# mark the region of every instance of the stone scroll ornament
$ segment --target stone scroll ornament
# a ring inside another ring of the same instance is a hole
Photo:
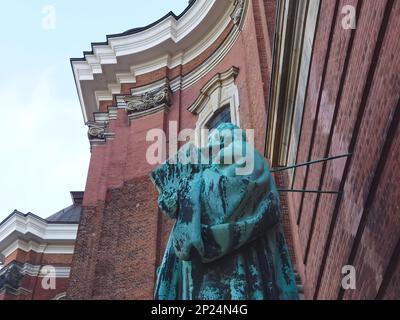
[[[233,21],[236,25],[239,25],[243,16],[243,15],[245,8],[245,0],[235,0],[235,8],[231,16],[231,17]]]
[[[210,134],[207,147],[201,149],[189,144],[181,148],[177,155],[166,161],[151,173],[151,178],[159,191],[158,204],[164,215],[176,221],[171,233],[161,265],[158,269],[154,297],[158,300],[293,300],[298,299],[298,293],[281,222],[281,213],[278,193],[268,168],[261,155],[247,143],[245,133],[232,124],[222,123]],[[249,160],[254,161],[253,170],[245,175],[238,175],[236,169],[242,167]],[[204,154],[209,154],[206,161],[203,160]],[[215,146],[219,152],[213,152]]]
[[[129,114],[147,111],[151,109],[155,108],[163,104],[170,106],[171,100],[171,92],[169,86],[165,85],[163,88],[149,92],[143,94],[125,98],[125,102],[127,103],[127,109]]]
[[[89,139],[105,139],[107,123],[89,122],[87,123],[88,127],[88,135]]]

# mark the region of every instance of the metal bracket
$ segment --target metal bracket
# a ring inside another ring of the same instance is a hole
[[[319,163],[325,162],[342,158],[347,158],[352,156],[352,153],[349,153],[341,155],[324,158],[322,159],[309,161],[304,163],[296,164],[284,167],[274,168],[276,169],[270,169],[271,173],[280,172],[300,167],[307,166]],[[278,189],[278,192],[283,192],[304,193],[329,194],[334,194],[338,195],[342,193],[340,191],[320,190],[314,190],[292,189]]]

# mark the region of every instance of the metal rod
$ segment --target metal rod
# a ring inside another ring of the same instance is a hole
[[[305,193],[309,193],[326,194],[340,194],[341,192],[336,191],[332,191],[314,190],[310,190],[292,189],[278,189],[278,192],[288,192]]]
[[[346,154],[330,157],[317,160],[315,160],[299,164],[289,165],[291,166],[282,167],[273,169],[269,170],[272,172],[271,173],[283,171],[300,167],[328,161],[346,157],[350,157],[352,154],[353,153],[350,153]]]

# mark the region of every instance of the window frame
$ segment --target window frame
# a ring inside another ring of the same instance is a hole
[[[240,107],[239,90],[235,83],[236,78],[239,72],[238,68],[234,66],[222,73],[219,73],[206,83],[200,91],[200,94],[196,100],[188,109],[193,114],[198,115],[198,119],[196,123],[195,134],[195,142],[197,146],[203,147],[207,144],[208,136],[207,125],[212,118],[221,108],[230,107],[231,119],[231,123],[232,123],[240,127],[240,120],[239,113]]]

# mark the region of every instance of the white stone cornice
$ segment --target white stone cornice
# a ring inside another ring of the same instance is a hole
[[[108,89],[109,90],[101,91],[95,91],[95,95],[97,104],[98,106],[101,101],[109,101],[113,100],[113,95],[115,94],[119,94],[121,91],[121,83],[115,83],[107,85]]]
[[[71,240],[70,243],[62,244],[56,244],[40,243],[32,240],[26,241],[21,239],[17,239],[0,253],[7,257],[11,254],[17,250],[21,250],[27,252],[33,251],[37,253],[52,254],[73,254],[74,250],[74,244]]]
[[[117,57],[127,55],[134,54],[154,47],[167,40],[171,40],[175,43],[177,43],[183,39],[199,25],[200,25],[206,16],[214,9],[217,2],[230,2],[230,0],[197,0],[193,6],[177,21],[172,15],[168,17],[156,25],[150,28],[134,34],[118,37],[108,39],[109,46],[115,53]]]
[[[30,264],[31,263],[25,263],[23,264],[18,266],[18,270],[19,269],[21,274],[33,277],[44,277],[49,276],[49,271],[53,272],[54,270],[54,276],[57,278],[69,278],[71,269],[70,267],[51,266],[47,266],[52,268],[50,269],[43,266]]]
[[[172,69],[190,62],[201,54],[217,41],[232,20],[231,16],[237,9],[237,2],[233,0],[197,0],[178,20],[172,14],[151,27],[135,32],[134,30],[120,35],[109,36],[106,43],[92,45],[93,50],[91,54],[86,54],[84,59],[75,59],[71,60],[72,67],[85,121],[92,119],[92,113],[97,111],[100,101],[112,100],[112,95],[121,93],[108,89],[109,84],[114,88],[125,83],[135,83],[138,76],[149,73],[164,67]],[[238,35],[238,30],[229,36],[229,40],[218,48],[218,54],[213,53],[213,59],[208,59],[201,68],[197,68],[183,79],[171,82],[171,90],[178,88],[186,88],[194,83],[224,57],[232,46]],[[102,66],[118,64],[118,67],[107,67],[107,74]],[[94,75],[102,74],[101,78]],[[134,61],[141,61],[135,65]]]
[[[130,73],[117,73],[116,76],[117,80],[119,84],[123,84],[136,83],[136,77],[134,73],[132,72],[128,72]]]
[[[118,57],[136,54],[153,48],[167,41],[171,41],[176,44],[182,41],[194,30],[202,23],[206,16],[211,14],[217,6],[231,7],[232,0],[197,0],[193,6],[177,21],[172,15],[168,17],[152,27],[139,32],[127,35],[122,35],[109,38],[107,44],[93,45],[93,54],[86,54],[84,60],[73,61],[72,64],[77,66],[76,72],[79,80],[89,80],[89,70],[92,70],[92,75],[102,73],[102,65],[118,63]],[[218,37],[226,27],[230,20],[229,11],[226,12],[222,19],[218,22],[207,35],[204,39],[200,39],[194,47],[188,48],[182,46],[186,51],[184,60],[182,60],[182,52],[179,52],[169,57],[169,63],[162,65],[172,68],[182,63],[185,63],[193,59],[209,47]],[[137,74],[141,74],[140,65],[132,68],[139,70]],[[154,62],[156,66],[158,57]]]
[[[67,224],[49,223],[38,217],[30,214],[26,215],[23,215],[19,213],[15,213],[0,225],[0,252],[8,248],[8,246],[15,242],[15,240],[22,239],[26,240],[27,239],[33,240],[39,243],[68,242],[74,243],[77,235],[78,224]]]

